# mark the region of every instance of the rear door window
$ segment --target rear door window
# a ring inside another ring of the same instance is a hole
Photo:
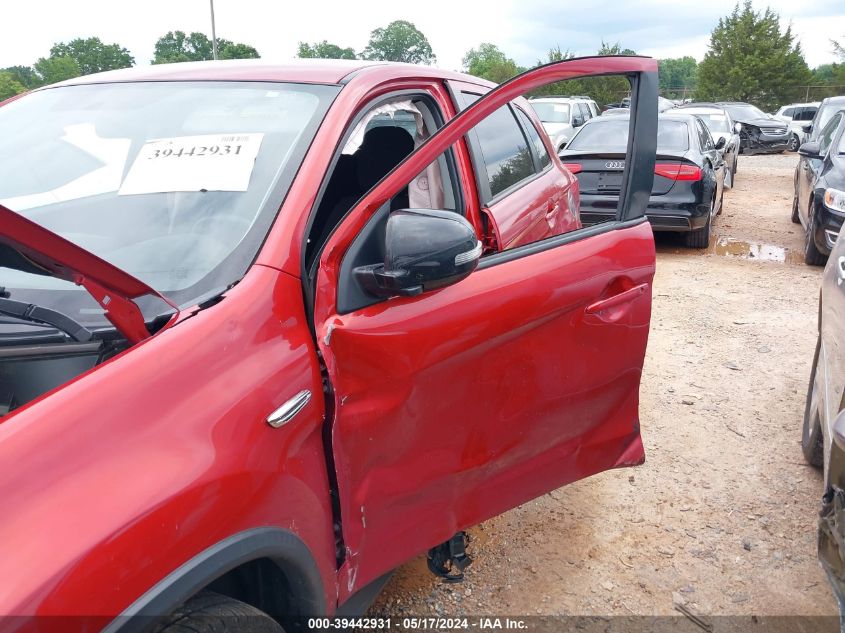
[[[509,105],[502,107],[474,127],[492,198],[500,193],[534,174],[533,158],[526,138]],[[478,99],[479,95],[461,92],[465,108]]]
[[[543,170],[551,164],[551,159],[544,143],[541,137],[530,118],[521,110],[517,108],[517,114],[535,150],[539,164],[539,171]]]

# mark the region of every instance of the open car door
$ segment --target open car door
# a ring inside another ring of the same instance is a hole
[[[655,255],[652,232],[644,214],[653,178],[657,119],[657,64],[643,57],[597,57],[564,61],[533,69],[497,87],[457,115],[371,189],[345,217],[321,252],[313,311],[316,337],[328,374],[334,408],[331,436],[345,551],[340,584],[340,601],[400,563],[450,538],[452,534],[562,485],[610,468],[641,463],[644,457],[638,422],[638,391],[648,334]],[[632,83],[631,128],[617,220],[482,257],[477,268],[459,283],[428,291],[421,287],[407,296],[369,299],[356,271],[381,262],[390,246],[384,244],[391,198],[474,126],[516,97],[545,84],[571,78],[612,74],[626,75]]]

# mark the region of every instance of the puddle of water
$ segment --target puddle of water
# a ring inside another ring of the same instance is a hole
[[[718,239],[707,251],[718,255],[736,257],[743,259],[758,261],[769,261],[794,264],[804,264],[803,254],[799,252],[770,244],[763,244],[732,239],[723,237]]]

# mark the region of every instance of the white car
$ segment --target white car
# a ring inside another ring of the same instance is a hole
[[[806,139],[807,134],[803,126],[812,121],[820,105],[820,102],[811,102],[809,103],[795,103],[781,107],[773,116],[789,124],[789,129],[791,136],[788,148],[791,151],[797,151],[798,148]]]
[[[595,101],[587,97],[578,96],[564,97],[552,96],[550,97],[532,98],[530,102],[548,135],[551,139],[556,152],[560,152],[566,145],[574,134],[575,130],[592,118],[599,116],[600,111]]]

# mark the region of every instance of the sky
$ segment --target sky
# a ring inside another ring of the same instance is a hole
[[[690,55],[701,61],[707,50],[710,33],[720,17],[730,14],[735,0],[655,0],[570,2],[563,0],[429,0],[419,3],[390,0],[313,0],[309,2],[287,2],[279,0],[214,0],[218,36],[255,46],[263,58],[284,60],[295,56],[298,41],[316,42],[324,39],[359,52],[366,46],[371,31],[400,18],[411,22],[428,37],[441,68],[458,70],[465,52],[483,42],[493,43],[523,66],[533,65],[555,46],[582,56],[595,53],[603,40],[658,58]],[[98,35],[106,43],[117,43],[129,49],[138,64],[150,63],[156,39],[170,30],[210,32],[209,0],[75,0],[31,0],[6,3],[0,29],[0,68],[12,65],[30,65],[48,52],[54,42]],[[784,28],[790,25],[798,37],[810,68],[835,61],[830,39],[845,43],[845,0],[753,0],[758,11],[768,5],[779,14]]]

